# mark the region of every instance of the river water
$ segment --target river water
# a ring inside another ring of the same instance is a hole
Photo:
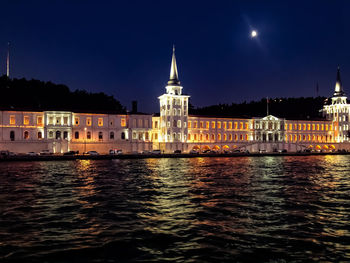
[[[0,262],[223,262],[350,262],[350,156],[296,156],[288,157],[194,158],[122,160],[87,160],[47,162],[0,162]]]

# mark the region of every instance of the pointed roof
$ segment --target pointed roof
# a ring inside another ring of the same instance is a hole
[[[178,74],[176,61],[175,52],[175,46],[173,46],[173,50],[171,66],[170,71],[170,77],[168,83],[168,85],[180,85],[180,82],[178,78]]]
[[[340,97],[345,96],[345,93],[343,89],[340,75],[340,68],[338,65],[337,72],[337,77],[335,87],[335,91],[333,96],[336,97]]]

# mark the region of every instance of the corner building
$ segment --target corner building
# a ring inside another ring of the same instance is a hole
[[[159,150],[165,153],[171,153],[177,150],[188,152],[192,150],[203,151],[229,152],[234,151],[265,152],[280,151],[285,150],[289,152],[301,151],[307,149],[321,151],[327,151],[341,149],[350,150],[349,135],[350,106],[343,88],[338,67],[336,82],[333,96],[321,110],[325,118],[314,120],[290,120],[270,115],[260,118],[237,118],[188,115],[189,95],[184,94],[179,78],[174,47],[173,49],[169,80],[165,88],[165,93],[158,97],[160,105],[160,112],[159,116],[134,112],[127,114],[112,114],[84,113],[65,111],[45,111],[41,112],[27,111],[0,111],[0,150],[6,150],[19,153],[36,152],[48,150],[54,153],[62,153],[72,150],[83,152],[94,150],[100,153],[108,153],[110,149],[119,149],[126,153],[138,153],[146,151]]]

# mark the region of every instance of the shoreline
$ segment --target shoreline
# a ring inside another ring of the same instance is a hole
[[[223,158],[232,157],[264,157],[269,156],[273,157],[280,156],[313,156],[336,155],[350,155],[350,152],[330,152],[326,153],[322,152],[316,153],[309,153],[305,152],[299,153],[272,153],[241,153],[219,154],[133,154],[111,155],[106,154],[106,155],[47,155],[29,156],[25,155],[9,156],[4,156],[0,158],[0,162],[25,161],[56,161],[79,160],[101,160],[124,159],[137,159],[160,158],[192,158],[215,157]]]

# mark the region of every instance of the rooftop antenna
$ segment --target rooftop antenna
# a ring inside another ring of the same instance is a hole
[[[6,74],[9,79],[10,75],[10,42],[8,42],[7,58],[7,69]]]

